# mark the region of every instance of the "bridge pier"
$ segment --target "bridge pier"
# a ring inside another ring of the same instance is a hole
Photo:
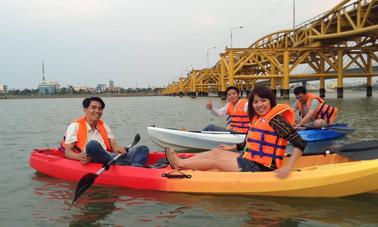
[[[281,91],[281,95],[282,95],[284,99],[289,99],[290,90],[288,89],[282,89]]]
[[[250,94],[250,90],[246,90],[246,97],[248,98]]]
[[[343,87],[338,87],[337,90],[337,98],[343,98]]]
[[[189,91],[188,96],[192,98],[196,98],[197,95],[196,92],[190,92]]]
[[[373,87],[371,86],[366,86],[366,96],[368,97],[372,97],[372,91]]]
[[[221,100],[226,100],[227,99],[227,95],[225,91],[221,91],[220,94]]]
[[[275,89],[271,89],[275,97],[277,97],[277,90]]]
[[[322,98],[326,97],[325,96],[325,88],[320,88],[319,91],[319,96]]]
[[[198,97],[207,97],[208,96],[208,92],[198,92]]]

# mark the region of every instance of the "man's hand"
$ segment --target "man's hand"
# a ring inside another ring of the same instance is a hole
[[[212,102],[213,101],[209,100],[206,106],[208,108],[206,109],[212,110],[213,107]]]
[[[79,158],[81,159],[79,159],[82,164],[86,164],[90,162],[91,161],[90,156],[89,158],[85,152],[81,152]]]
[[[219,149],[230,151],[235,150],[235,145],[220,144],[218,146]]]
[[[120,153],[123,155],[127,152],[126,149],[127,148],[121,147],[117,147],[119,148],[115,149],[115,152]]]

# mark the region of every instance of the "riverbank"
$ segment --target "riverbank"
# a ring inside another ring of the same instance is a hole
[[[136,93],[108,93],[88,94],[64,94],[44,95],[16,95],[0,96],[0,99],[36,99],[55,98],[81,98],[93,96],[106,97],[133,97],[154,96],[161,96],[160,94],[151,92],[149,93],[143,92],[140,92]]]

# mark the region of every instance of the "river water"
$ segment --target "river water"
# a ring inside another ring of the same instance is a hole
[[[81,98],[52,99],[0,100],[1,125],[0,130],[0,147],[1,151],[0,164],[0,226],[186,226],[316,226],[321,225],[378,226],[378,194],[366,194],[348,197],[327,199],[279,198],[251,196],[219,196],[132,190],[122,188],[97,186],[90,189],[82,196],[76,206],[68,210],[68,205],[71,201],[76,184],[52,178],[36,173],[28,164],[29,154],[33,148],[56,147],[69,122],[82,114]],[[209,123],[223,125],[226,119],[212,116],[205,107],[207,100],[211,99],[216,107],[225,104],[217,97],[192,99],[187,97],[120,97],[118,98],[104,98],[106,105],[103,117],[112,130],[120,144],[126,145],[130,143],[136,133],[140,133],[142,138],[140,144],[146,144],[153,150],[160,149],[150,141],[146,132],[146,126],[155,125],[159,127],[185,128],[199,130]],[[372,98],[366,98],[363,92],[345,92],[345,99],[335,99],[335,93],[327,93],[328,102],[339,108],[338,122],[345,122],[357,129],[352,135],[333,141],[332,145],[341,144],[365,140],[378,139],[378,93],[374,93]],[[295,102],[291,98],[290,103]],[[323,144],[315,144],[319,147]]]

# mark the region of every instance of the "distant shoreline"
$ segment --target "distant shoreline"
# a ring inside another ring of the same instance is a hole
[[[154,96],[161,96],[160,94],[154,93],[102,93],[104,94],[101,93],[97,94],[65,94],[45,95],[16,95],[0,96],[0,99],[36,99],[57,98],[83,98],[92,96],[107,97],[133,97]]]

